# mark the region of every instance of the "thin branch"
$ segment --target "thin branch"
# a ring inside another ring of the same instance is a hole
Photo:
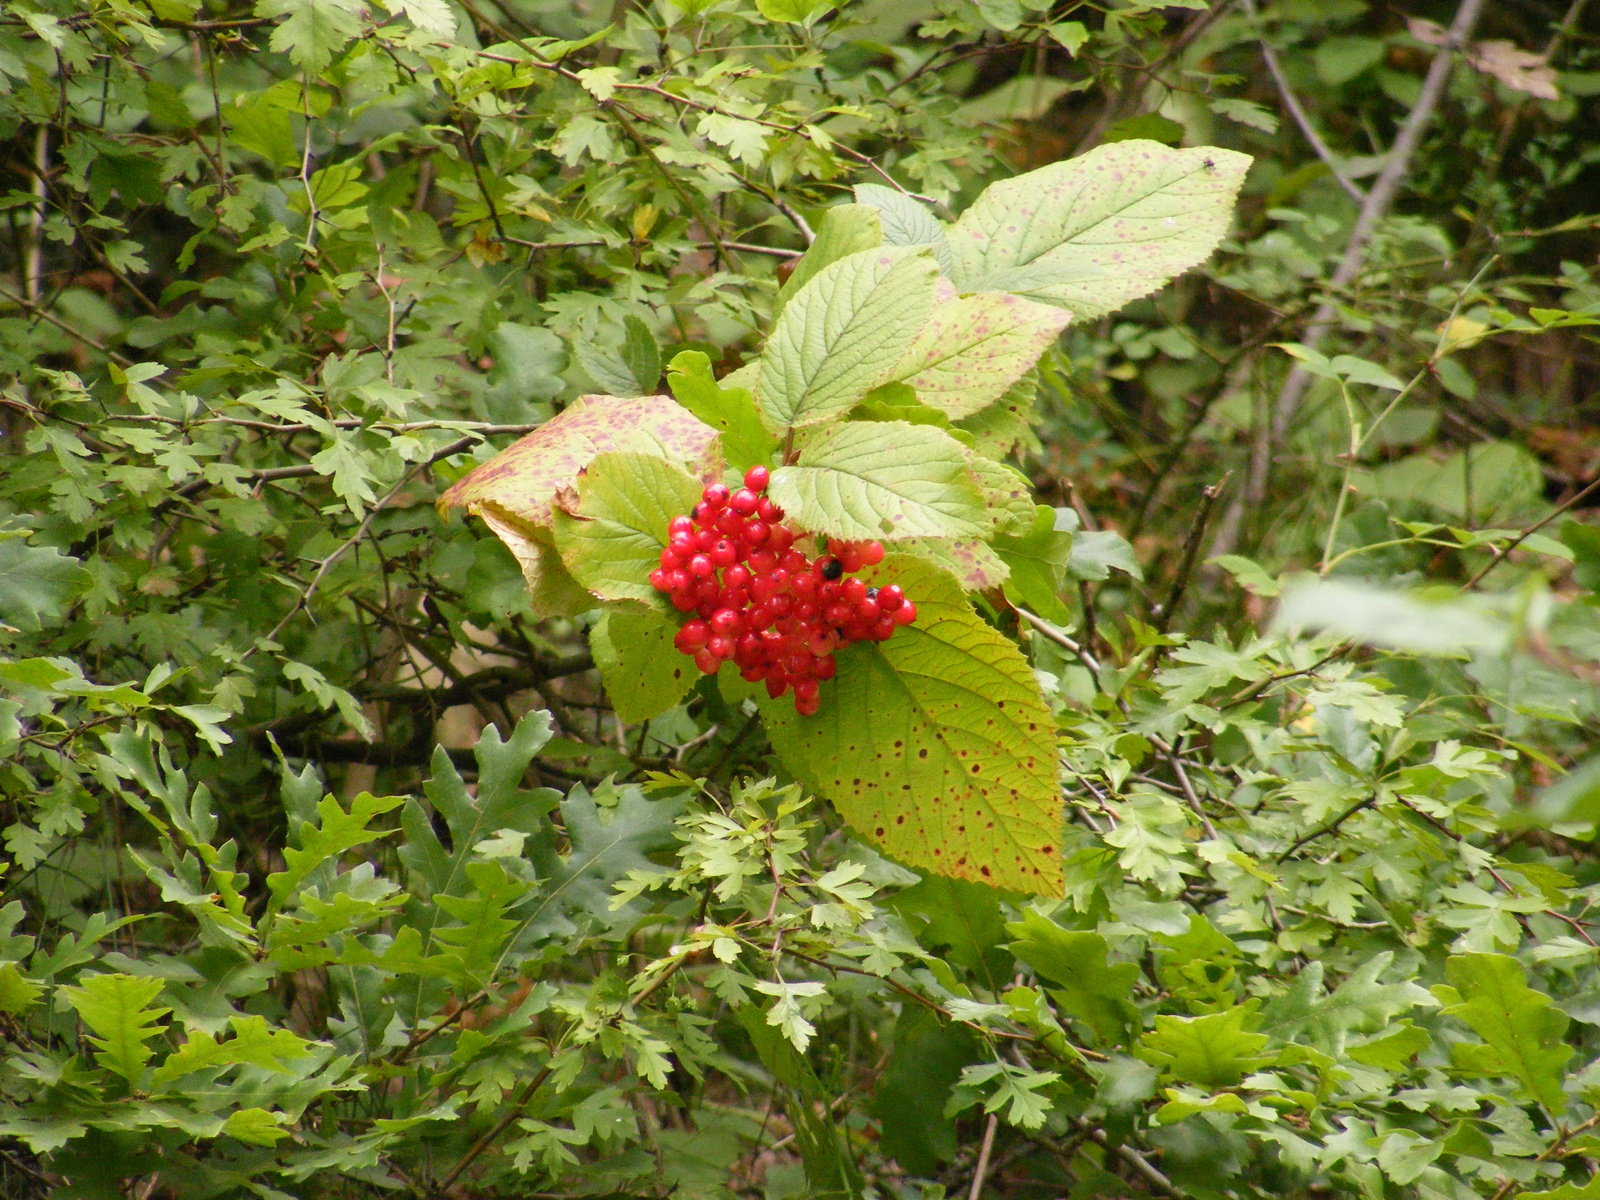
[[[1299,848],[1330,833],[1337,831],[1343,823],[1360,812],[1376,804],[1377,797],[1376,792],[1352,806],[1329,823],[1299,838],[1275,858],[1274,863],[1282,863]]]
[[[1185,541],[1179,567],[1166,600],[1156,615],[1155,629],[1164,635],[1171,624],[1172,617],[1183,597],[1191,578],[1200,546],[1212,509],[1231,475],[1231,471],[1216,483],[1203,489],[1201,499]]]
[[[1577,504],[1600,488],[1600,476],[1555,509],[1543,519],[1523,530],[1502,549],[1490,547],[1493,558],[1466,583],[1465,588],[1469,589],[1477,584],[1525,540],[1560,516],[1574,508]]]
[[[997,1130],[998,1116],[992,1113],[988,1118],[967,1200],[980,1200],[989,1166],[993,1145]]]
[[[433,1195],[442,1197],[448,1194],[452,1186],[476,1159],[515,1121],[520,1117],[538,1089],[551,1074],[552,1066],[547,1065],[528,1083],[502,1118],[467,1151],[447,1176],[431,1190]]]
[[[123,367],[134,365],[132,360],[109,348],[95,338],[78,330],[55,316],[43,307],[0,287],[0,299],[8,300],[33,315],[45,321],[80,342],[105,355]]]
[[[1358,205],[1366,202],[1367,194],[1340,169],[1331,150],[1319,135],[1289,84],[1274,48],[1264,34],[1258,39],[1261,55],[1277,87],[1280,97],[1306,140],[1318,157],[1328,168],[1333,177]],[[1258,17],[1255,0],[1243,0],[1243,6],[1253,23]]]

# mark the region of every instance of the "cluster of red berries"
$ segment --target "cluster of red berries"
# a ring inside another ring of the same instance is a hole
[[[744,474],[744,487],[734,491],[718,481],[707,486],[692,514],[675,517],[669,524],[669,542],[649,580],[680,611],[695,614],[677,631],[675,646],[707,674],[715,674],[723,661],[734,661],[746,682],[763,681],[774,700],[793,688],[796,711],[807,716],[819,708],[819,684],[835,675],[834,650],[855,641],[888,639],[897,627],[915,622],[917,609],[896,584],[874,589],[852,573],[883,561],[882,543],[829,543],[826,553],[812,559],[794,545],[799,535],[782,523],[784,514],[765,494],[770,476],[766,466],[754,466]]]

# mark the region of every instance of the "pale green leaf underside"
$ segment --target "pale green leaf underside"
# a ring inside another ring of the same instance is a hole
[[[966,449],[941,429],[902,422],[851,422],[831,429],[807,442],[796,463],[773,471],[770,489],[773,499],[804,529],[850,540],[921,537],[962,539],[986,536],[992,525],[967,463]]]
[[[590,631],[590,643],[595,663],[601,673],[608,697],[618,717],[631,725],[655,717],[679,702],[694,682],[696,673],[690,659],[677,651],[672,642],[676,626],[667,618],[654,610],[636,610],[624,607],[607,611]]]
[[[794,295],[775,324],[760,361],[758,397],[764,422],[772,431],[804,427],[842,415],[864,395],[889,376],[931,312],[937,267],[927,248],[885,247],[854,253],[829,264]]]
[[[671,517],[689,512],[700,496],[701,486],[688,472],[655,455],[633,452],[612,452],[595,457],[578,483],[579,500],[574,513],[557,511],[553,524],[555,543],[568,570],[581,585],[603,600],[635,600],[657,604],[661,598],[648,582],[648,573],[659,564],[659,555],[668,538],[667,527]]]
[[[971,415],[996,401],[1032,367],[1071,319],[1071,312],[1001,292],[988,292],[939,302],[894,374],[914,389],[919,400],[956,420]]]
[[[759,701],[773,743],[788,767],[813,783],[862,834],[911,867],[1033,893],[1060,895],[1062,887],[1060,848],[1062,810],[1057,774],[1054,725],[1026,660],[1011,642],[976,616],[952,579],[918,560],[895,554],[867,576],[873,583],[899,582],[918,605],[918,620],[881,644],[858,644],[840,652],[837,678],[823,685],[821,710],[813,717],[798,717],[789,701]]]
[[[1102,316],[1156,290],[1178,274],[1205,261],[1227,231],[1236,195],[1252,159],[1246,155],[1216,148],[1172,149],[1152,141],[1130,140],[1101,146],[1075,159],[1058,162],[989,187],[949,231],[953,279],[960,293],[1004,291],[1061,306],[1080,318]]]

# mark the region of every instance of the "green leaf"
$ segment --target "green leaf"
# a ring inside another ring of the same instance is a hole
[[[1144,139],[1170,146],[1179,145],[1187,133],[1183,125],[1157,113],[1146,113],[1116,122],[1109,126],[1101,137],[1102,144]]]
[[[1227,554],[1206,561],[1224,568],[1244,589],[1252,594],[1268,598],[1276,597],[1281,590],[1277,582],[1261,565],[1241,555]]]
[[[590,644],[595,663],[601,673],[606,692],[619,719],[634,724],[658,715],[678,703],[694,684],[696,673],[689,659],[677,651],[672,641],[678,627],[663,615],[652,610],[638,611],[627,608],[609,609],[590,630]]]
[[[232,1113],[223,1124],[221,1133],[251,1145],[273,1147],[281,1139],[290,1135],[290,1130],[283,1127],[289,1121],[285,1114],[257,1107],[240,1108]]]
[[[637,386],[638,391],[644,394],[653,393],[660,380],[662,365],[660,350],[654,336],[643,320],[635,315],[630,314],[624,320],[624,338],[621,349],[622,358]]]
[[[932,874],[895,894],[889,904],[916,930],[919,943],[941,949],[941,957],[973,974],[980,983],[997,992],[1009,984],[1015,965],[1002,942],[1005,933],[999,892],[993,886]]]
[[[660,565],[659,557],[668,540],[667,524],[675,516],[688,513],[701,496],[701,484],[692,476],[665,459],[652,454],[617,452],[595,457],[577,484],[578,499],[571,512],[556,512],[553,530],[555,543],[568,570],[579,583],[602,600],[636,600],[659,605],[662,596],[648,582],[649,573]]]
[[[456,979],[465,990],[474,991],[488,983],[500,967],[507,942],[520,924],[508,914],[530,895],[528,884],[509,877],[501,863],[492,859],[488,861],[468,861],[463,871],[470,888],[466,896],[441,893],[433,895],[433,903],[453,920],[449,923],[437,923],[433,930],[433,942],[451,954],[456,964]]]
[[[975,1035],[962,1026],[944,1023],[920,1005],[906,1004],[894,1025],[892,1056],[873,1093],[870,1110],[879,1118],[881,1129],[880,1147],[885,1155],[896,1160],[908,1172],[927,1177],[935,1174],[939,1164],[953,1158],[959,1147],[954,1121],[943,1114],[947,1099],[963,1068],[978,1060],[980,1053]]]
[[[191,1029],[184,1044],[167,1056],[151,1077],[151,1090],[160,1090],[192,1073],[239,1065],[250,1065],[272,1073],[295,1074],[297,1064],[313,1057],[312,1044],[288,1030],[271,1028],[264,1017],[239,1015],[230,1018],[235,1037],[221,1042],[204,1029]]]
[[[272,32],[270,46],[273,51],[287,53],[292,62],[310,75],[317,76],[362,28],[362,8],[356,0],[258,0],[255,13],[263,18],[286,17]]]
[[[1156,1015],[1153,1029],[1139,1038],[1137,1056],[1182,1081],[1213,1089],[1237,1086],[1245,1076],[1271,1061],[1271,1056],[1262,1053],[1268,1043],[1267,1035],[1248,1031],[1245,1025],[1254,1015],[1246,1006],[1238,1005],[1222,1011],[1194,1017],[1163,1015]]]
[[[347,813],[333,795],[327,795],[316,805],[317,823],[303,822],[298,829],[298,847],[286,846],[282,852],[287,869],[267,875],[267,885],[273,896],[273,911],[279,909],[312,872],[350,849],[396,832],[392,830],[373,830],[368,826],[377,817],[405,804],[404,796],[376,797],[364,791],[354,799]]]
[[[537,615],[568,616],[592,605],[592,600],[570,575],[550,542],[555,497],[575,486],[580,474],[598,454],[626,450],[658,454],[698,475],[721,471],[716,432],[666,395],[630,399],[586,395],[569,404],[560,414],[468,474],[442,494],[437,503],[441,515],[458,506],[483,519],[521,564]]]
[[[1556,1114],[1565,1110],[1567,1100],[1563,1090],[1564,1068],[1574,1051],[1563,1040],[1570,1019],[1545,995],[1527,986],[1525,968],[1514,958],[1500,954],[1468,954],[1451,957],[1446,964],[1446,975],[1461,1000],[1443,1007],[1443,1014],[1461,1020],[1484,1040],[1478,1044],[1457,1043],[1451,1047],[1455,1068],[1471,1076],[1499,1076],[1517,1079],[1524,1093]]]
[[[0,1012],[14,1015],[24,1012],[44,993],[42,987],[22,974],[16,963],[7,963],[0,967]]]
[[[721,387],[711,373],[710,358],[701,351],[682,351],[669,363],[668,384],[675,398],[698,419],[720,433],[722,450],[730,466],[740,471],[757,464],[769,465],[778,442],[763,426],[752,394],[745,388]]]
[[[1015,940],[1010,943],[1012,951],[1042,977],[1057,985],[1050,994],[1062,1011],[1088,1025],[1104,1045],[1119,1044],[1125,1039],[1129,1026],[1138,1024],[1138,1013],[1130,1002],[1132,987],[1140,972],[1137,963],[1107,964],[1107,940],[1097,933],[1067,930],[1031,910],[1025,912],[1022,921],[1005,926]]]
[[[756,7],[762,16],[769,20],[792,24],[805,24],[811,16],[825,7],[820,0],[756,0]]]
[[[1129,542],[1115,531],[1102,530],[1098,531],[1078,531],[1074,533],[1071,553],[1067,567],[1068,574],[1075,578],[1088,581],[1101,581],[1109,577],[1111,568],[1119,569],[1136,579],[1143,579],[1142,569]],[[1075,523],[1070,527],[1076,529]]]
[[[1056,776],[1055,728],[1028,663],[1014,644],[976,617],[953,579],[917,561],[896,554],[869,576],[871,583],[899,582],[918,607],[918,620],[881,644],[857,644],[838,653],[837,679],[822,685],[820,712],[801,718],[790,703],[758,700],[774,746],[789,769],[835,803],[846,820],[875,843],[913,867],[1031,893],[1061,894],[1062,806]]]
[[[857,184],[853,190],[858,204],[870,206],[877,210],[883,244],[894,246],[930,245],[941,265],[947,264],[948,252],[945,243],[945,227],[923,203],[893,188],[877,184]]]
[[[954,419],[972,415],[1000,398],[1035,365],[1073,316],[1064,310],[999,292],[988,292],[945,300],[934,307],[928,321],[895,370],[895,376],[915,389],[918,399]]]
[[[1600,528],[1570,520],[1562,522],[1559,536],[1562,543],[1572,551],[1574,559],[1573,580],[1581,587],[1592,592],[1600,590]]]
[[[1099,317],[1159,288],[1176,275],[1205,261],[1229,227],[1233,203],[1251,160],[1248,155],[1212,148],[1174,150],[1150,141],[1135,140],[1100,146],[1077,158],[1053,164],[990,186],[949,231],[953,279],[960,292],[1010,292],[1064,307],[1080,318]]]
[[[90,1040],[96,1046],[100,1065],[135,1086],[155,1051],[145,1043],[162,1032],[159,1022],[171,1009],[150,1007],[165,985],[161,979],[120,974],[100,974],[84,977],[81,986],[59,988],[59,993],[74,1008],[93,1035]]]
[[[761,358],[757,396],[764,422],[774,432],[812,425],[840,417],[868,392],[889,377],[931,312],[937,266],[926,248],[886,247],[852,253],[824,267],[797,292],[773,326]]]
[[[1023,536],[1000,536],[995,539],[994,548],[1010,570],[1005,586],[1007,596],[1052,621],[1065,622],[1071,617],[1059,597],[1074,546],[1074,533],[1056,529],[1056,512],[1052,509],[1041,505],[1036,507],[1034,523]]]
[[[849,422],[807,439],[795,464],[778,468],[771,474],[770,495],[803,529],[849,540],[893,539],[911,537],[965,538],[985,536],[991,528],[981,496],[968,469],[966,449],[941,429],[902,422]]]
[[[792,274],[778,291],[772,315],[775,323],[785,307],[805,285],[824,268],[849,255],[875,249],[885,244],[897,245],[902,243],[886,242],[877,209],[864,203],[833,206],[824,211],[815,231],[815,241],[796,262]]]
[[[75,599],[88,588],[91,578],[78,559],[63,555],[54,547],[29,545],[23,536],[0,533],[0,625],[27,633],[37,633],[67,613]]]
[[[1486,611],[1480,603],[1470,598],[1421,596],[1354,581],[1321,579],[1300,581],[1285,588],[1274,623],[1280,629],[1330,632],[1365,644],[1388,647],[1419,654],[1456,654],[1471,651],[1495,654],[1506,646],[1510,637],[1510,624]]]
[[[566,386],[561,374],[567,367],[567,352],[561,340],[548,329],[503,321],[488,336],[488,348],[494,360],[483,396],[489,420],[510,424],[530,422],[548,414],[545,404],[559,396]]]

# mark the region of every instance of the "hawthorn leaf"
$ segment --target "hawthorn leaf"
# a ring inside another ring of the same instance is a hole
[[[996,552],[1009,569],[1006,585],[1007,596],[1049,620],[1065,624],[1071,616],[1059,596],[1071,556],[1074,540],[1073,532],[1056,529],[1056,513],[1052,508],[1041,505],[1036,507],[1032,526],[1022,536],[998,536],[994,543]]]
[[[135,1086],[155,1051],[146,1042],[163,1032],[159,1023],[172,1009],[150,1007],[165,985],[161,978],[109,973],[83,977],[80,985],[59,988],[59,993],[77,1012],[91,1032],[90,1040],[97,1049],[99,1064]]]
[[[1236,1086],[1248,1074],[1271,1062],[1272,1056],[1262,1053],[1269,1040],[1266,1035],[1246,1029],[1246,1022],[1255,1015],[1246,1006],[1238,1005],[1221,1011],[1193,1017],[1156,1015],[1153,1029],[1140,1037],[1136,1053],[1140,1058],[1180,1080],[1213,1089]]]
[[[1525,1094],[1558,1113],[1567,1107],[1563,1084],[1565,1064],[1575,1051],[1563,1041],[1570,1019],[1548,996],[1527,986],[1525,968],[1514,958],[1503,954],[1473,953],[1450,957],[1446,963],[1446,976],[1460,1001],[1447,1003],[1442,1012],[1463,1022],[1484,1040],[1480,1044],[1458,1043],[1451,1047],[1454,1066],[1469,1075],[1516,1078]],[[1454,1001],[1443,989],[1437,989],[1443,1000]]]
[[[1138,1013],[1130,1001],[1132,986],[1140,972],[1137,963],[1107,963],[1108,945],[1104,937],[1094,932],[1067,930],[1032,910],[1024,912],[1022,921],[1005,926],[1015,940],[1010,943],[1011,950],[1043,978],[1058,986],[1049,993],[1063,1011],[1087,1024],[1104,1045],[1121,1043],[1129,1026],[1138,1022]]]
[[[1008,292],[1062,307],[1080,319],[1102,316],[1158,289],[1178,274],[1205,261],[1225,234],[1251,156],[1215,148],[1173,149],[1152,141],[1135,139],[1100,146],[1076,158],[1055,163],[990,186],[949,230],[953,280],[961,293]]]
[[[896,368],[895,375],[913,388],[919,400],[955,419],[971,416],[999,399],[1032,368],[1072,318],[1071,312],[1001,292],[986,292],[975,295],[951,298],[935,305],[929,320]]]
[[[54,546],[32,546],[15,531],[0,532],[0,628],[8,627],[26,633],[36,633],[66,614],[73,601],[90,585],[90,576],[79,560],[62,554]]]
[[[859,643],[838,652],[837,677],[821,686],[821,709],[812,717],[797,716],[790,701],[757,700],[774,746],[789,769],[834,803],[846,820],[872,842],[914,868],[1032,893],[1061,895],[1062,804],[1058,787],[1054,723],[1027,661],[1012,642],[975,615],[954,579],[917,559],[896,554],[863,576],[872,584],[899,583],[918,607],[918,620],[883,643]]]
[[[815,231],[815,240],[795,263],[794,271],[779,290],[774,302],[773,317],[774,323],[785,307],[805,285],[825,267],[851,254],[874,249],[886,244],[900,244],[886,241],[880,223],[880,215],[876,209],[864,203],[831,206],[824,213]]]
[[[286,17],[272,32],[269,45],[273,51],[286,52],[294,63],[312,76],[318,75],[361,29],[363,7],[355,0],[258,0],[255,13],[263,18]]]
[[[595,457],[577,483],[578,499],[571,513],[557,511],[553,528],[555,544],[572,576],[601,600],[634,600],[660,605],[662,598],[647,580],[668,540],[668,521],[690,511],[701,496],[701,484],[690,474],[658,455],[632,452],[612,452]]]
[[[937,266],[927,249],[915,247],[882,247],[852,253],[827,265],[797,291],[775,323],[761,357],[757,396],[765,426],[773,432],[802,428],[842,416],[865,394],[889,377],[932,309]]]
[[[683,351],[674,357],[668,367],[668,385],[678,402],[700,420],[720,433],[722,449],[730,466],[740,472],[755,464],[770,464],[777,440],[763,426],[752,395],[747,389],[720,385],[712,374],[709,357],[701,351]]]
[[[601,673],[607,696],[619,719],[631,724],[647,720],[675,706],[695,683],[697,674],[689,658],[676,651],[673,641],[677,626],[659,611],[620,607],[607,610],[590,630],[589,640],[594,661]]]
[[[772,499],[804,529],[847,540],[896,539],[911,537],[966,538],[987,536],[992,526],[969,467],[965,448],[950,435],[934,427],[903,422],[849,422],[807,439],[796,462],[773,470],[769,490]]]

